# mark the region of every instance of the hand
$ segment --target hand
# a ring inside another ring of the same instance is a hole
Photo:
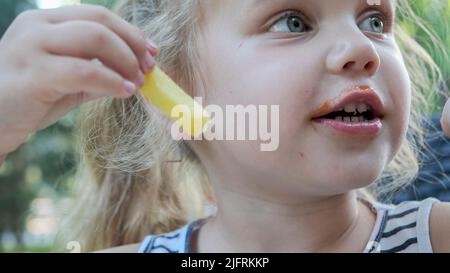
[[[27,11],[18,16],[0,41],[0,155],[4,155],[16,149],[32,133],[52,124],[69,111],[84,102],[107,96],[126,98],[132,95],[144,83],[144,73],[150,71],[154,65],[154,58],[158,51],[140,30],[103,7],[91,5],[79,5],[55,9]]]
[[[441,126],[444,133],[449,137],[450,137],[450,99],[448,99],[444,107],[441,118]]]

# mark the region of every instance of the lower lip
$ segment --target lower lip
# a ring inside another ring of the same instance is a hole
[[[347,135],[354,136],[375,136],[381,131],[382,125],[380,118],[376,118],[370,121],[358,122],[350,122],[340,121],[328,119],[314,119],[313,121],[339,132]]]

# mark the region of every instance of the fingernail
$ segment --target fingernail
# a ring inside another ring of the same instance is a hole
[[[157,45],[153,42],[151,40],[147,40],[146,45],[146,47],[149,53],[154,57],[158,56],[159,54],[159,49]]]
[[[158,50],[158,46],[152,41],[150,39],[146,39],[146,43],[147,43],[146,45],[149,50],[153,50],[157,51]]]
[[[124,89],[127,94],[133,94],[136,90],[137,89],[135,84],[133,82],[126,80],[124,82]]]
[[[144,72],[149,72],[153,67],[155,63],[155,62],[152,56],[147,52],[145,56],[145,67],[146,71]]]
[[[138,77],[139,88],[140,87],[142,87],[145,81],[145,77],[143,73],[141,72],[139,72]]]

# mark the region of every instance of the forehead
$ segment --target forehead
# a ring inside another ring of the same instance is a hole
[[[251,11],[256,11],[261,8],[272,5],[284,4],[293,4],[296,2],[300,2],[314,6],[317,6],[321,4],[320,2],[326,3],[328,1],[333,1],[331,0],[214,0],[212,1],[201,1],[202,6],[205,10],[210,12],[212,11],[219,12],[232,11],[236,12],[239,11],[244,14]],[[389,5],[395,7],[397,0],[349,0],[359,4],[364,4],[368,6]]]

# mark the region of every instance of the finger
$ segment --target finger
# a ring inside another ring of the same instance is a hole
[[[58,9],[43,10],[42,14],[48,22],[56,24],[72,20],[88,20],[103,24],[114,32],[124,40],[134,52],[142,67],[144,72],[146,72],[150,70],[148,62],[150,61],[150,55],[147,49],[145,35],[135,26],[129,23],[104,7],[95,5],[79,5],[73,6],[62,7]]]
[[[159,54],[159,49],[157,45],[152,41],[149,39],[147,39],[146,46],[147,49],[153,57],[157,57]]]
[[[96,64],[94,62],[72,57],[51,55],[46,57],[45,66],[49,68],[47,71],[38,71],[31,77],[46,81],[51,82],[52,86],[48,88],[48,91],[44,91],[42,100],[48,102],[53,103],[68,95],[77,94],[81,92],[85,92],[88,98],[92,97],[111,96],[122,98],[130,97],[137,89],[135,84],[123,78],[121,75],[105,66]]]
[[[440,120],[443,132],[449,137],[450,137],[450,98],[446,103],[444,107],[442,115],[441,120]]]
[[[138,60],[126,43],[118,36],[103,25],[97,23],[85,21],[71,21],[60,24],[50,27],[47,31],[53,33],[44,41],[42,41],[42,47],[48,52],[52,54],[84,58],[90,60],[96,58],[100,60],[103,64],[118,72],[124,77],[132,81],[141,86],[144,80],[144,76],[140,69]],[[67,35],[69,33],[72,35]]]
[[[55,123],[59,119],[77,107],[84,103],[103,97],[102,95],[92,94],[84,92],[80,92],[80,93],[68,95],[56,102],[43,119],[43,120],[38,129],[39,130],[46,128]]]

